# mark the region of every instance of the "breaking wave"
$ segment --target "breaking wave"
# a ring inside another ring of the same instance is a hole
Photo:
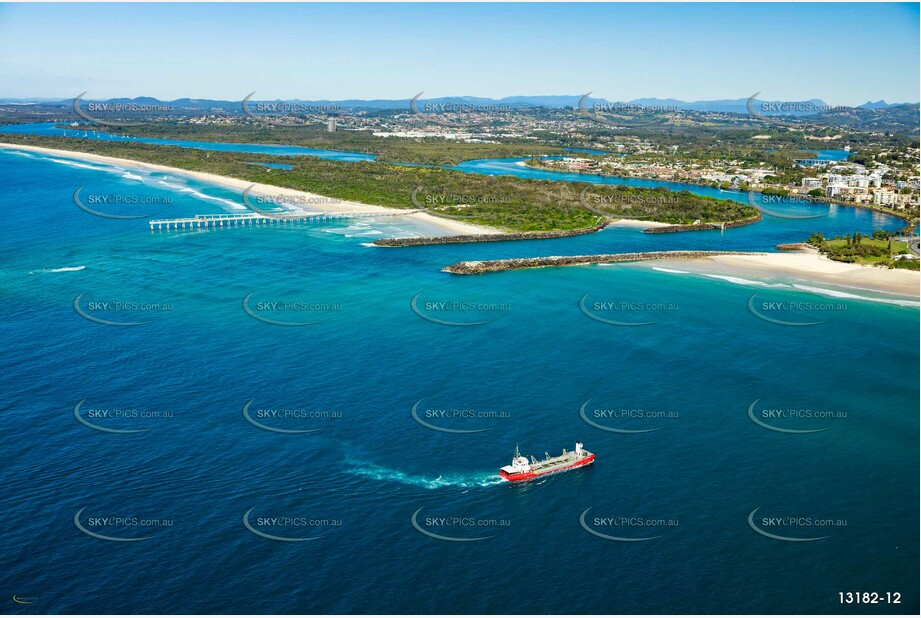
[[[770,283],[763,281],[751,280],[732,276],[701,273],[706,277],[723,280],[735,284],[749,286],[754,286],[770,288],[791,288],[791,286],[787,284],[777,283]]]
[[[920,307],[921,303],[912,300],[865,296],[842,291],[824,288],[820,288],[796,284],[793,284],[793,288],[804,291],[836,298],[861,300],[908,307]]]
[[[680,274],[689,274],[689,272],[680,270],[666,268],[664,267],[658,267],[652,266],[652,270],[669,273]]]

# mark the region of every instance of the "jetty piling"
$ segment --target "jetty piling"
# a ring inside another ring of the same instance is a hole
[[[282,226],[321,221],[336,221],[340,220],[406,216],[420,211],[414,209],[398,212],[321,212],[287,213],[275,215],[268,215],[256,213],[222,214],[198,214],[191,217],[160,219],[153,219],[149,221],[150,231],[164,231],[214,229],[228,227],[259,227]]]

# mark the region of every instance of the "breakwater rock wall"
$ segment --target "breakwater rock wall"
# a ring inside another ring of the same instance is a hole
[[[467,243],[549,239],[569,237],[597,232],[607,227],[610,221],[605,221],[597,225],[589,228],[581,228],[573,230],[542,232],[528,232],[501,234],[483,234],[429,237],[385,238],[376,240],[372,243],[377,246],[388,247],[399,247]]]
[[[779,251],[806,251],[812,247],[806,243],[782,243],[775,246],[775,249]]]
[[[652,252],[608,254],[565,256],[554,256],[530,258],[520,258],[485,261],[464,261],[449,265],[441,270],[453,274],[479,274],[520,269],[606,263],[629,262],[666,259],[689,259],[719,255],[742,255],[761,254],[759,252],[709,251],[658,251]]]
[[[722,223],[709,223],[678,225],[664,226],[644,229],[642,233],[652,234],[673,233],[691,231],[697,231],[734,228],[755,223],[764,219],[760,212],[756,215],[743,219]]]

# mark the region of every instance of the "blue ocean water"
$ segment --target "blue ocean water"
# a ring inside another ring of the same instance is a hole
[[[9,606],[12,613],[74,613],[481,613],[485,612],[662,613],[918,613],[918,305],[881,295],[788,279],[730,280],[646,264],[518,271],[478,277],[450,276],[439,269],[460,259],[671,248],[768,249],[816,230],[849,232],[899,226],[897,219],[837,206],[820,220],[771,219],[723,232],[647,236],[631,228],[554,241],[389,249],[366,246],[376,237],[426,231],[399,219],[320,223],[293,228],[151,233],[145,221],[94,217],[75,206],[72,196],[140,195],[147,203],[111,205],[111,213],[168,216],[241,210],[239,194],[183,177],[2,150],[4,230],[0,236],[0,285],[7,299],[0,310],[6,411],[0,418],[4,506],[2,588],[32,604]],[[524,454],[556,454],[579,439],[599,458],[594,466],[519,486],[502,483],[495,475],[518,444]],[[822,304],[821,325],[793,328],[759,319],[749,308],[754,293],[762,301]],[[900,592],[901,605],[840,605],[839,591]],[[467,163],[468,171],[533,174],[513,161]],[[824,411],[829,418],[772,418],[775,410]],[[614,327],[587,314],[654,324]],[[748,523],[775,536],[823,539],[786,542],[757,533]],[[243,525],[245,513],[255,531],[304,542],[269,540]],[[277,429],[320,431],[299,434],[271,432],[247,420]],[[807,435],[771,431],[751,420],[760,421]],[[444,433],[415,421],[446,428],[479,433]],[[91,319],[145,324],[114,327]],[[472,325],[448,327],[426,317]],[[259,319],[314,324],[280,326]],[[613,314],[604,303],[630,306]]]

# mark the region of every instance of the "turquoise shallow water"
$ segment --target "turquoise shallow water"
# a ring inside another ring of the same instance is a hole
[[[2,152],[4,230],[0,236],[5,412],[0,418],[5,504],[2,587],[35,601],[12,612],[394,612],[697,612],[918,613],[918,308],[874,300],[874,294],[782,279],[734,281],[633,265],[519,271],[480,277],[451,277],[438,269],[459,259],[687,247],[767,249],[820,223],[825,230],[865,231],[897,221],[845,207],[810,222],[774,219],[724,232],[652,236],[625,228],[559,241],[388,249],[365,246],[376,237],[426,231],[402,220],[325,223],[297,228],[150,233],[145,222],[95,218],[74,206],[72,193],[169,198],[173,201],[113,207],[119,212],[165,216],[237,210],[240,195],[178,176],[121,169],[53,157]],[[499,483],[494,474],[519,444],[524,453],[555,454],[578,439],[599,456],[595,466],[521,486]],[[759,302],[808,302],[825,309],[762,310],[791,321],[824,320],[817,326],[789,327],[759,319],[748,308],[754,293]],[[838,591],[901,592],[901,605],[840,606]],[[273,541],[257,535],[242,524],[249,509],[254,529],[281,537],[320,537],[302,542]],[[247,421],[242,412],[248,401],[251,418],[274,428],[321,431],[299,434],[269,432]],[[829,411],[828,418],[771,417],[772,411]],[[413,420],[415,403],[421,419],[447,429],[488,431],[461,434],[432,431]],[[806,542],[780,541],[755,532],[747,520],[755,508],[754,526],[776,536],[825,539]],[[261,322],[242,308],[246,297],[253,314],[273,320],[316,324],[287,327]],[[170,414],[152,418],[107,418],[116,410]],[[587,528],[609,536],[656,539],[629,542],[601,539],[579,525],[584,510]],[[593,319],[579,308],[582,298],[588,314],[647,326],[613,326]],[[92,318],[146,325],[108,326],[79,315],[73,301]],[[153,537],[137,542],[102,541],[75,526],[112,538]],[[427,533],[479,541],[441,541],[413,528],[413,515]],[[750,418],[782,429],[819,432],[798,435],[765,429]],[[94,430],[74,417],[106,429],[150,431],[127,434]],[[481,325],[445,326],[423,316],[451,321]]]

